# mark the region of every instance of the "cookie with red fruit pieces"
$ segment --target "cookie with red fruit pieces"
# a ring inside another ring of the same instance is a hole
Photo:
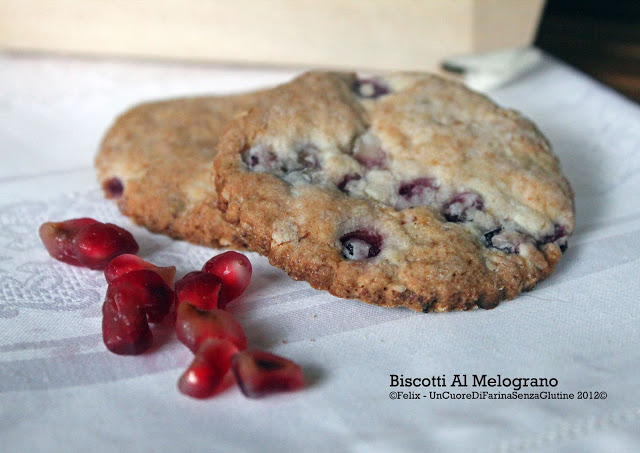
[[[107,198],[115,200],[120,210],[139,224],[153,231],[195,243],[215,247],[244,248],[244,243],[233,228],[225,222],[216,207],[217,197],[211,178],[211,168],[217,141],[224,125],[237,114],[249,108],[259,93],[232,96],[184,98],[148,103],[133,107],[118,118],[105,135],[95,161],[98,179]]]
[[[575,226],[573,193],[547,140],[533,123],[514,110],[505,109],[459,83],[428,74],[396,74],[360,80],[355,74],[310,72],[261,96],[260,101],[247,114],[237,117],[219,140],[213,168],[220,209],[253,251],[261,253],[295,279],[308,281],[314,288],[326,290],[339,297],[352,298],[387,307],[403,306],[423,312],[493,308],[503,299],[512,299],[552,273]]]

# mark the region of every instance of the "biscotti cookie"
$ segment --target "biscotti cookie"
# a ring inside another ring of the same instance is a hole
[[[249,107],[259,94],[255,93],[237,96],[186,98],[143,104],[135,107],[120,116],[104,137],[96,161],[98,177],[106,196],[116,200],[121,211],[139,224],[151,230],[196,243],[216,247],[243,247],[244,243],[237,237],[234,229],[225,222],[216,207],[217,198],[211,176],[211,169],[217,141],[223,127],[232,116]]]
[[[473,92],[458,83],[427,74],[398,74],[369,80],[342,73],[308,73],[269,92],[248,113],[235,119],[218,142],[214,168],[220,208],[250,248],[268,257],[271,263],[285,270],[293,279],[306,280],[314,287],[344,298],[354,298],[384,306],[404,306],[423,312],[495,307],[500,300],[514,298],[520,291],[528,290],[552,272],[574,227],[573,193],[547,141],[532,123],[514,111],[501,108],[485,97]]]

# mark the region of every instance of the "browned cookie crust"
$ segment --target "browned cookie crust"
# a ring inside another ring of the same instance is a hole
[[[252,249],[268,256],[271,263],[285,270],[292,278],[304,280],[339,297],[353,298],[388,307],[403,306],[426,312],[495,307],[500,300],[511,299],[551,273],[574,227],[573,194],[547,141],[531,122],[456,83],[426,74],[399,74],[361,81],[351,74],[308,73],[265,94],[248,113],[237,118],[220,140],[214,166],[220,208]]]
[[[226,223],[217,209],[217,197],[212,180],[211,169],[217,141],[223,127],[234,115],[246,109],[256,100],[257,93],[237,96],[186,98],[149,103],[136,106],[119,117],[104,138],[95,162],[99,180],[107,197],[115,199],[121,211],[136,222],[154,232],[164,233],[177,238],[208,246],[243,248],[244,244],[233,228]]]

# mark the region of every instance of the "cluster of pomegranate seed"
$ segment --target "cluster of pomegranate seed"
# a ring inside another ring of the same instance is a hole
[[[153,335],[149,323],[160,323],[174,308],[176,337],[195,354],[194,360],[178,381],[178,388],[183,394],[196,398],[207,398],[222,390],[224,378],[231,372],[246,397],[257,398],[276,392],[298,390],[304,386],[303,372],[299,365],[282,357],[261,350],[247,351],[247,338],[242,327],[225,307],[243,293],[249,284],[252,270],[249,260],[239,252],[227,251],[208,260],[201,270],[188,273],[174,284],[176,267],[159,267],[137,256],[138,244],[129,232],[115,225],[88,218],[81,218],[58,222],[47,222],[40,227],[39,234],[50,255],[56,259],[74,265],[103,270],[108,286],[102,309],[102,326],[103,340],[108,350],[120,355],[138,355],[149,349],[153,343]]]

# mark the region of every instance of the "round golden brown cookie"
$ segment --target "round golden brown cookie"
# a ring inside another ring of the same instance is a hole
[[[547,141],[532,123],[514,111],[505,109],[458,83],[427,74],[398,74],[372,79],[359,79],[351,73],[308,73],[265,94],[255,106],[232,122],[218,143],[214,168],[220,208],[252,250],[262,253],[291,276],[340,297],[353,298],[388,307],[403,306],[426,312],[495,307],[500,300],[513,298],[552,272],[574,227],[573,194]]]
[[[218,137],[228,120],[251,105],[259,93],[235,96],[184,98],[144,104],[135,107],[121,115],[107,133],[96,158],[97,176],[107,197],[115,199],[123,213],[150,230],[207,246],[242,248],[245,244],[237,236],[234,229],[225,222],[217,208],[217,198],[211,174],[211,169]]]

